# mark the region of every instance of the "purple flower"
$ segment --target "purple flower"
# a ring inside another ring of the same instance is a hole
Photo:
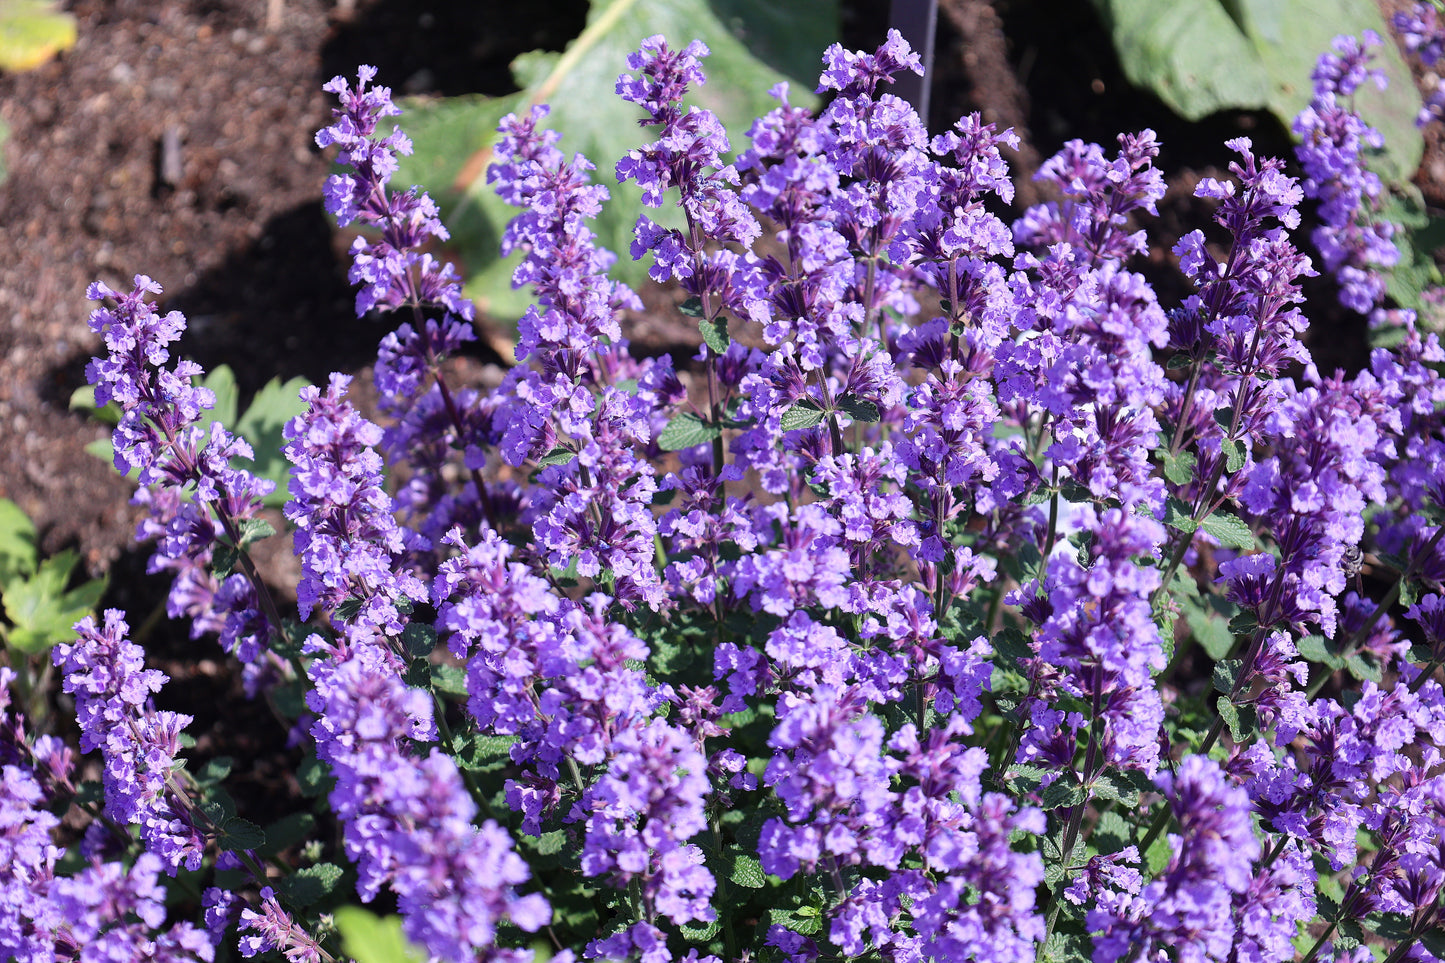
[[[213,421],[208,431],[201,427],[202,412],[215,406],[214,393],[190,383],[204,372],[193,362],[180,360],[167,369],[171,345],[179,339],[187,321],[178,311],[160,317],[145,296],[160,293],[160,285],[138,274],[132,292],[123,295],[98,282],[86,291],[90,301],[114,300],[115,308],[99,307],[90,315],[90,327],[105,338],[108,356],[92,358],[86,372],[99,406],[115,400],[123,412],[112,438],[118,471],[138,470],[141,489],[133,500],[148,507],[150,516],[138,525],[137,539],[157,538],[159,551],[150,559],[149,570],[176,573],[167,609],[174,616],[185,614],[193,618],[192,635],[217,630],[226,649],[245,662],[248,691],[255,691],[266,673],[265,645],[275,627],[263,612],[256,584],[238,573],[221,585],[209,574],[214,550],[223,534],[235,547],[248,523],[259,514],[262,498],[273,490],[274,483],[232,466],[233,460],[253,457],[249,444]]]
[[[1181,827],[1180,835],[1169,837],[1175,853],[1163,875],[1141,888],[1103,889],[1088,914],[1088,929],[1096,931],[1094,963],[1112,963],[1128,953],[1130,959],[1152,959],[1157,948],[1166,948],[1185,963],[1228,960],[1240,922],[1234,912],[1233,897],[1248,890],[1254,877],[1253,864],[1261,852],[1253,830],[1248,796],[1243,789],[1231,786],[1217,765],[1203,756],[1190,755],[1179,764],[1176,775],[1164,771],[1156,777]]]
[[[206,839],[192,821],[189,809],[170,781],[172,764],[180,746],[180,734],[192,717],[155,709],[151,697],[168,679],[161,671],[144,669],[144,651],[126,638],[128,628],[119,610],[106,610],[103,629],[89,616],[74,626],[79,638],[74,643],[57,645],[52,654],[54,664],[65,672],[64,690],[75,697],[81,752],[100,749],[104,758],[105,813],[121,825],[137,825],[148,850],[161,858],[171,875],[183,865],[189,870],[199,869]]]

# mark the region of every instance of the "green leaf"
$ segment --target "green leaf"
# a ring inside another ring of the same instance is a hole
[[[1175,485],[1184,485],[1193,480],[1197,459],[1193,453],[1187,451],[1176,454],[1171,454],[1165,449],[1160,449],[1160,455],[1164,462],[1163,471],[1166,478]]]
[[[1239,441],[1225,438],[1221,442],[1221,450],[1225,456],[1227,471],[1232,474],[1239,471],[1245,463],[1245,451],[1243,446]]]
[[[1044,789],[1041,795],[1041,808],[1048,810],[1064,807],[1078,805],[1086,800],[1087,794],[1086,789],[1074,780],[1071,774],[1065,774]]]
[[[872,423],[877,422],[880,417],[879,409],[876,404],[849,394],[842,397],[839,401],[839,408],[852,419],[859,422]]]
[[[198,424],[208,436],[212,422],[219,422],[225,427],[230,428],[236,421],[239,391],[233,371],[225,363],[217,366],[203,378],[193,379],[193,383],[214,393],[216,402],[210,410],[201,410]]]
[[[1145,855],[1145,860],[1152,875],[1156,875],[1163,871],[1169,864],[1173,856],[1173,851],[1167,839],[1167,834],[1161,834],[1150,846]]]
[[[725,353],[731,343],[726,321],[722,316],[710,320],[706,319],[699,319],[699,327],[703,340],[714,354],[721,355]]]
[[[14,579],[4,586],[3,605],[6,617],[14,626],[7,634],[8,645],[28,655],[37,654],[74,635],[73,625],[94,611],[106,587],[104,579],[90,580],[69,591],[64,590],[80,558],[74,550],[66,550],[44,561],[29,579]]]
[[[444,664],[432,664],[430,672],[431,676],[431,686],[437,692],[443,695],[462,698],[467,698],[466,678],[464,670],[455,666]]]
[[[236,851],[256,849],[265,845],[267,839],[262,829],[254,823],[240,817],[233,817],[223,823],[218,844],[224,850]]]
[[[310,384],[305,378],[295,377],[283,383],[277,378],[273,378],[257,392],[246,411],[235,420],[226,422],[236,434],[244,438],[251,444],[254,454],[253,464],[245,466],[259,477],[272,481],[276,486],[275,490],[263,498],[263,503],[271,507],[281,507],[291,498],[288,488],[292,466],[281,450],[284,443],[283,429],[288,422],[305,411],[306,405],[300,398],[301,389]]]
[[[1296,648],[1300,656],[1310,661],[1322,664],[1334,671],[1345,666],[1345,661],[1335,653],[1326,639],[1318,635],[1310,635],[1301,638],[1296,643]]]
[[[410,655],[414,657],[423,658],[429,656],[436,647],[438,635],[434,627],[425,624],[412,622],[406,625],[402,632],[401,639]]]
[[[520,317],[531,298],[511,288],[511,276],[521,254],[500,260],[497,252],[504,227],[519,212],[496,197],[486,179],[500,118],[509,113],[525,114],[533,104],[548,103],[553,109],[542,124],[564,133],[560,146],[567,156],[580,151],[598,165],[593,180],[606,184],[614,197],[595,224],[599,245],[619,253],[629,250],[642,194],[634,181],[617,185],[613,170],[618,160],[656,135],[636,124],[643,111],[614,95],[618,74],[629,72],[624,59],[647,37],[660,33],[677,45],[699,37],[712,51],[703,63],[710,81],[690,92],[687,101],[715,110],[728,128],[735,148],[747,145],[744,134],[752,120],[777,105],[765,92],[779,81],[791,81],[790,99],[801,106],[815,107],[820,52],[839,35],[837,0],[782,4],[759,0],[592,0],[586,29],[560,54],[534,50],[513,61],[513,75],[522,91],[499,98],[472,96],[406,102],[402,123],[415,145],[415,154],[402,160],[394,184],[421,184],[437,199],[467,280],[465,294],[494,316]],[[636,287],[644,284],[649,258],[634,263],[624,255],[613,270],[616,277]],[[646,213],[667,228],[682,227],[683,219],[674,194]]]
[[[569,464],[575,458],[577,453],[563,447],[556,447],[536,462],[538,468],[543,468],[555,465]]]
[[[293,906],[299,908],[307,907],[323,899],[331,894],[344,874],[342,867],[332,863],[319,863],[298,870],[291,875],[277,882],[276,889],[281,898]]]
[[[710,442],[721,435],[721,428],[703,421],[696,413],[684,412],[676,416],[663,428],[658,438],[659,447],[666,451],[679,451]]]
[[[1288,128],[1312,97],[1310,73],[1335,36],[1373,30],[1387,39],[1374,64],[1385,72],[1390,86],[1383,93],[1367,82],[1355,95],[1358,112],[1384,135],[1385,150],[1371,164],[1389,183],[1405,183],[1419,165],[1424,142],[1413,122],[1421,103],[1408,68],[1399,55],[1374,0],[1092,0],[1110,33],[1126,77],[1135,85],[1152,91],[1177,113],[1192,121],[1224,109],[1268,109]]]
[[[703,319],[703,305],[701,299],[697,297],[691,297],[682,302],[679,306],[679,312],[687,317],[695,319]]]
[[[303,795],[312,798],[320,796],[327,792],[332,779],[328,767],[314,755],[307,755],[303,760],[296,773],[297,781]]]
[[[37,534],[35,527],[23,510],[14,502],[0,497],[0,590],[13,579],[19,576],[28,576],[35,572],[38,559]]]
[[[567,833],[563,830],[554,830],[544,833],[532,843],[534,849],[541,855],[554,855],[564,850],[568,844]]]
[[[1382,680],[1382,672],[1379,666],[1363,657],[1360,653],[1354,652],[1344,658],[1345,667],[1354,678],[1364,681],[1369,681],[1379,684]]]
[[[310,835],[316,824],[316,817],[307,811],[290,814],[268,824],[264,830],[266,841],[265,847],[261,847],[263,856],[272,856],[302,842]]]
[[[218,581],[226,579],[234,570],[240,559],[241,551],[237,547],[223,541],[215,543],[213,548],[210,568],[212,574]]]
[[[1216,706],[1220,717],[1228,728],[1233,739],[1237,743],[1243,739],[1244,733],[1238,708],[1231,702],[1227,695],[1222,695],[1217,698]]]
[[[1227,696],[1232,692],[1237,681],[1239,673],[1243,666],[1243,660],[1239,659],[1220,660],[1215,664],[1212,676],[1214,688]]]
[[[244,549],[276,534],[275,528],[262,518],[248,518],[242,520],[240,524],[240,547]]]
[[[1255,547],[1256,541],[1253,532],[1244,521],[1231,513],[1220,511],[1216,511],[1202,521],[1201,528],[1210,535],[1220,542],[1221,546],[1238,549],[1249,549]]]
[[[745,888],[756,889],[766,886],[766,877],[762,869],[760,861],[755,857],[742,853],[738,853],[733,856],[727,878],[734,883]]]
[[[49,0],[0,0],[0,71],[20,72],[36,68],[60,53],[71,48],[77,41],[77,22],[74,16],[59,9],[59,4]]]
[[[1181,601],[1182,613],[1193,637],[1201,646],[1210,659],[1217,662],[1228,655],[1233,646],[1234,640],[1233,634],[1229,630],[1227,620],[1204,603],[1186,598]]]
[[[362,908],[348,905],[337,910],[333,918],[342,940],[342,950],[357,963],[422,963],[427,957],[422,951],[407,941],[403,935],[401,917],[394,915],[379,917]]]
[[[810,400],[805,400],[797,403],[784,412],[781,417],[780,426],[782,431],[789,431],[810,428],[818,424],[823,419],[823,411],[816,403]]]
[[[1141,797],[1139,788],[1131,782],[1127,774],[1111,770],[1107,771],[1093,783],[1092,792],[1097,799],[1118,801],[1123,806],[1130,808],[1138,806]]]
[[[1192,513],[1188,505],[1174,495],[1167,499],[1165,510],[1164,524],[1192,536],[1197,531],[1199,526],[1194,522]]]

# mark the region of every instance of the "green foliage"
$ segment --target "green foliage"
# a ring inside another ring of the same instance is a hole
[[[1334,36],[1373,30],[1385,38],[1390,35],[1375,0],[1108,0],[1092,0],[1111,35],[1125,75],[1131,83],[1155,93],[1170,108],[1188,120],[1198,120],[1223,109],[1263,109],[1272,112],[1287,130],[1313,96],[1309,78],[1320,53],[1329,49]],[[1419,165],[1424,141],[1414,122],[1421,103],[1408,67],[1388,40],[1377,53],[1377,63],[1390,81],[1385,93],[1368,84],[1355,95],[1360,113],[1385,136],[1385,148],[1373,167],[1392,185],[1404,185]]]
[[[406,940],[402,932],[402,919],[395,915],[380,917],[360,907],[345,906],[334,913],[335,925],[342,938],[344,952],[357,963],[421,963],[427,956]]]
[[[12,501],[0,498],[0,600],[6,622],[0,624],[0,638],[8,648],[24,656],[38,655],[73,636],[73,624],[94,612],[107,585],[104,579],[88,580],[73,588],[68,588],[80,560],[78,552],[68,549],[43,561],[39,555],[36,530],[24,512]]]
[[[644,282],[646,266],[627,257],[641,196],[635,184],[616,185],[613,165],[647,137],[636,123],[641,110],[615,96],[615,83],[627,56],[649,35],[702,39],[712,51],[705,63],[710,82],[690,94],[690,101],[715,111],[730,132],[735,150],[746,144],[743,135],[753,119],[777,105],[764,92],[779,81],[790,81],[790,102],[811,107],[820,65],[818,54],[839,34],[837,0],[804,0],[786,5],[755,0],[593,0],[586,28],[561,54],[535,51],[521,55],[511,65],[520,92],[502,97],[469,96],[406,102],[406,128],[416,152],[403,160],[396,181],[423,185],[439,203],[467,279],[464,293],[492,316],[518,318],[531,300],[510,283],[519,255],[500,260],[497,251],[504,226],[517,212],[494,195],[485,179],[501,117],[544,102],[553,106],[545,124],[564,133],[561,150],[583,153],[598,166],[593,179],[608,186],[615,200],[596,222],[599,243],[620,255],[613,275],[637,287]],[[667,206],[647,214],[666,226],[681,226],[681,212]]]
[[[55,0],[0,0],[0,71],[21,72],[36,68],[75,45],[78,35],[76,18],[69,13],[62,11]]]

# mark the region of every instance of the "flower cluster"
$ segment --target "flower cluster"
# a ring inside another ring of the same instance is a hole
[[[219,765],[192,776],[177,758],[188,718],[154,706],[161,682],[114,609],[54,652],[86,752],[100,750],[103,804],[67,859],[61,807],[93,805],[72,750],[7,711],[18,673],[0,668],[0,860],[0,955],[20,959],[213,959],[220,945],[312,963],[335,960],[351,900],[396,908],[401,933],[432,960],[526,961],[545,938],[559,960],[924,960],[1245,963],[1292,959],[1307,930],[1303,961],[1361,959],[1350,940],[1390,941],[1387,963],[1433,959],[1445,866],[1445,411],[1445,349],[1409,324],[1358,373],[1321,375],[1305,347],[1301,201],[1319,200],[1315,244],[1351,308],[1377,312],[1394,250],[1364,158],[1379,138],[1353,108],[1376,38],[1340,39],[1315,72],[1316,98],[1298,122],[1302,179],[1240,137],[1228,173],[1195,187],[1223,233],[1188,232],[1172,251],[1191,293],[1167,305],[1140,266],[1164,183],[1154,131],[1064,145],[1037,173],[1049,201],[1010,216],[1012,134],[968,115],[937,137],[887,85],[922,62],[895,31],[875,52],[825,51],[818,112],[791,103],[785,86],[737,155],[717,115],[689,104],[709,48],[646,38],[615,85],[651,138],[611,168],[655,210],[675,200],[681,221],[639,217],[630,254],[677,292],[705,342],[693,361],[636,357],[622,332],[641,300],[617,280],[591,223],[611,198],[586,157],[566,155],[542,105],[503,119],[487,179],[518,212],[501,241],[537,300],[518,324],[517,362],[491,391],[449,385],[446,358],[473,334],[456,273],[427,251],[447,235],[427,194],[388,187],[410,140],[381,121],[400,112],[371,67],[325,86],[341,103],[317,144],[340,149],[325,205],[364,231],[351,246],[357,310],[406,316],[378,348],[378,425],[348,400],[349,376],[302,390],[305,412],[285,426],[298,622],[284,619],[247,558],[266,484],[242,469],[249,445],[203,415],[214,403],[193,364],[169,358],[185,319],[155,312],[145,277],[91,316],[108,352],[89,367],[98,403],[118,402],[117,467],[138,469],[158,567],[176,575],[169,611],[222,636],[308,760],[297,781],[335,828],[293,849],[237,816]],[[1445,49],[1434,12],[1420,8],[1399,23],[1411,48],[1431,62]],[[279,840],[311,813],[277,822]]]

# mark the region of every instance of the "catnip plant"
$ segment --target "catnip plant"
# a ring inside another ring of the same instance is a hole
[[[324,202],[339,224],[362,227],[350,251],[357,314],[396,317],[374,365],[375,422],[358,410],[346,374],[304,389],[283,449],[292,466],[284,517],[301,568],[294,598],[261,579],[249,549],[273,535],[248,442],[203,415],[216,401],[175,348],[186,319],[155,308],[160,285],[141,275],[127,292],[96,283],[90,326],[106,346],[86,371],[99,403],[118,406],[114,462],[137,476],[152,569],[172,574],[168,613],[218,640],[305,754],[294,817],[256,826],[225,791],[229,761],[195,758],[188,717],[156,707],[164,685],[117,609],[81,621],[53,656],[76,716],[79,746],[31,729],[8,695],[17,670],[1,668],[0,955],[17,960],[405,959],[354,902],[393,914],[417,958],[444,960],[816,961],[1432,961],[1445,952],[1445,692],[1445,354],[1437,337],[1385,296],[1396,231],[1381,215],[1382,184],[1363,166],[1380,138],[1352,106],[1378,37],[1342,38],[1315,71],[1315,100],[1299,118],[1297,168],[1231,139],[1228,175],[1198,182],[1214,216],[1172,250],[1191,294],[1166,303],[1137,268],[1165,184],[1153,131],[1121,134],[1115,147],[1069,142],[1038,171],[1049,200],[1005,221],[1015,190],[1001,152],[1018,140],[971,114],[935,136],[887,84],[922,64],[896,32],[875,52],[826,51],[818,114],[790,104],[785,85],[739,151],[712,113],[686,103],[709,51],[652,36],[627,61],[616,94],[641,109],[642,143],[602,176],[533,110],[503,119],[488,182],[519,211],[501,242],[536,301],[518,323],[515,363],[492,390],[457,383],[446,361],[475,336],[458,274],[427,251],[448,234],[430,197],[389,183],[410,144],[372,67],[325,85],[340,103],[316,143],[338,153]],[[632,250],[702,336],[690,362],[633,353],[622,322],[643,307],[591,230],[614,175],[643,191]],[[1299,246],[1307,197],[1317,202],[1311,240],[1347,307],[1396,332],[1356,375],[1317,371],[1302,341],[1313,260]],[[1431,7],[1396,24],[1427,61],[1445,44]]]

